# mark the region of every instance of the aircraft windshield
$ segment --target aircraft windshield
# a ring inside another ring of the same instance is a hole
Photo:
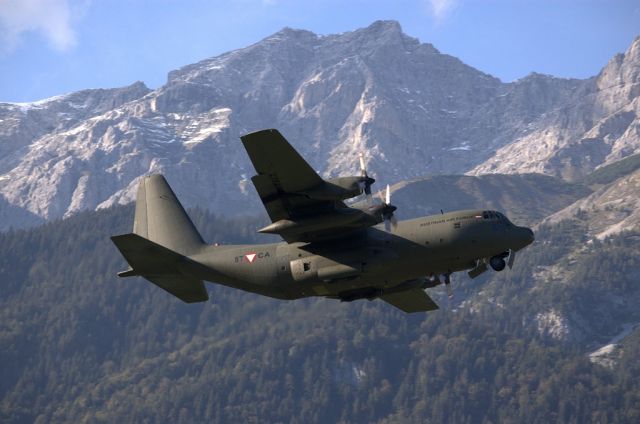
[[[483,211],[483,218],[489,220],[497,220],[502,221],[508,224],[512,224],[511,223],[507,217],[501,213],[496,211]]]

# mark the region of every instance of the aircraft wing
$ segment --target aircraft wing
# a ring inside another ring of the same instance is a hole
[[[380,296],[380,299],[408,313],[417,312],[425,312],[439,309],[438,305],[432,300],[422,288],[417,287],[409,290],[387,294]]]
[[[258,175],[268,176],[275,188],[285,193],[295,193],[322,184],[323,180],[276,129],[266,129],[242,136],[241,139]]]
[[[254,185],[273,223],[285,220],[297,220],[312,216],[320,220],[326,215],[326,220],[331,220],[331,214],[339,210],[344,210],[348,209],[342,201],[312,199],[300,193],[323,184],[323,180],[276,129],[266,129],[242,136],[241,139],[257,173],[252,179]],[[328,227],[325,224],[324,228],[317,228],[301,233],[280,235],[288,242],[311,241],[340,236],[347,228],[338,225]]]

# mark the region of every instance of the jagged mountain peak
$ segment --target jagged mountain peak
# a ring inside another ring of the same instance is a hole
[[[319,36],[311,31],[285,26],[280,30],[273,34],[264,38],[261,42],[266,40],[273,41],[304,40],[306,41],[311,40],[315,40]]]
[[[625,61],[629,61],[638,62],[640,61],[640,36],[636,36],[629,47],[624,54]]]
[[[405,38],[415,40],[415,39],[406,35],[403,31],[400,23],[394,20],[377,20],[367,27],[355,30],[353,33],[359,36],[376,38],[377,41],[388,42],[398,41]]]
[[[600,166],[607,165],[640,151],[640,60],[638,56],[640,49],[640,38],[636,38],[625,53],[614,56],[596,77],[585,80],[562,80],[550,77],[546,78],[525,79],[514,83],[514,87],[523,86],[526,96],[559,96],[561,101],[545,106],[546,112],[531,120],[531,124],[511,141],[497,151],[493,157],[470,172],[470,174],[539,172],[559,176],[568,180],[578,180]]]
[[[229,78],[236,80],[250,74],[250,78],[254,78],[254,72],[259,73],[261,69],[279,67],[290,68],[292,60],[298,62],[302,65],[313,53],[319,42],[320,37],[310,31],[294,29],[286,27],[281,30],[247,47],[235,50],[185,66],[176,70],[169,72],[167,86],[186,83],[191,84],[195,83],[208,85],[214,79],[222,77],[222,79]],[[254,71],[248,73],[246,68],[253,68]]]
[[[98,107],[101,110],[111,109],[129,101],[137,99],[147,94],[151,91],[142,81],[137,81],[127,86],[103,89],[103,88],[85,89],[78,91],[55,96],[48,98],[32,102],[14,103],[4,103],[0,102],[0,108],[8,109],[15,108],[19,109],[25,112],[36,109],[44,109],[63,106],[72,107],[76,109],[94,108]]]
[[[293,40],[298,41],[314,41],[317,39],[340,39],[343,41],[348,41],[355,37],[372,37],[380,41],[384,36],[390,39],[394,37],[403,37],[412,38],[403,33],[400,23],[394,20],[378,20],[366,27],[342,33],[323,36],[319,35],[307,30],[288,27],[284,27],[280,30],[258,42],[258,44],[268,41],[278,41],[285,42]]]
[[[395,20],[377,20],[365,28],[359,31],[374,32],[390,32],[401,33],[403,32],[401,26],[399,22]]]
[[[281,62],[283,52],[302,57],[305,61],[311,56],[334,57],[348,55],[366,56],[376,51],[385,50],[389,47],[403,46],[404,49],[414,49],[420,45],[419,41],[403,33],[399,23],[395,21],[376,21],[367,27],[339,34],[320,36],[310,31],[285,27],[277,32],[247,47],[226,53],[191,64],[170,72],[168,78],[168,84],[184,82],[202,81],[202,77],[211,73],[219,73],[226,70],[228,66],[249,60],[254,60],[256,66],[263,66],[267,63]],[[432,53],[440,53],[431,45],[425,43],[424,47]]]
[[[421,44],[418,39],[409,36],[403,32],[401,26],[397,21],[389,20],[387,21],[379,20],[364,28],[357,29],[353,31],[328,36],[323,38],[327,44],[328,50],[341,54],[347,51],[362,57],[369,56],[381,52],[388,55],[395,56],[417,49]],[[431,52],[438,52],[430,45],[424,45]]]
[[[597,84],[599,89],[605,89],[626,84],[635,84],[640,83],[640,36],[635,38],[628,49],[623,53],[616,54],[608,63],[597,76]],[[635,89],[633,93],[640,93],[640,89]]]
[[[118,90],[70,93],[69,98],[92,98],[86,113],[72,108],[46,114],[46,120],[12,111],[0,116],[0,192],[9,203],[42,217],[53,218],[69,215],[79,210],[132,201],[138,176],[153,172],[164,172],[187,206],[198,205],[217,210],[221,204],[227,214],[261,209],[249,180],[254,171],[238,140],[239,135],[264,128],[278,128],[321,175],[337,176],[358,173],[358,154],[363,151],[372,176],[382,182],[392,183],[434,174],[464,173],[494,157],[501,172],[547,171],[544,167],[560,168],[546,153],[532,156],[528,150],[537,148],[538,131],[551,131],[544,140],[576,131],[574,122],[581,123],[582,135],[594,126],[597,108],[591,105],[597,91],[593,80],[581,81],[534,74],[509,85],[405,34],[396,21],[376,21],[367,27],[339,34],[319,36],[309,31],[286,28],[254,44],[171,71],[166,85],[150,92],[141,82]],[[608,143],[609,128],[618,132],[634,118],[628,113],[593,132]],[[634,149],[636,137],[630,129],[616,151],[622,157]],[[528,134],[532,137],[523,150],[504,150]],[[602,153],[592,154],[588,166],[600,164]],[[562,143],[547,143],[553,150]],[[621,105],[626,98],[614,97]]]
[[[553,75],[533,71],[525,76],[512,82],[515,84],[520,83],[528,83],[534,81],[546,81],[551,80],[568,81],[566,80],[573,81],[582,81],[575,78],[557,77]]]

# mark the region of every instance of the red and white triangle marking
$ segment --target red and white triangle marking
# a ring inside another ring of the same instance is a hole
[[[249,253],[251,254],[246,254],[245,257],[248,261],[250,263],[251,263],[255,260],[256,256],[256,253]]]

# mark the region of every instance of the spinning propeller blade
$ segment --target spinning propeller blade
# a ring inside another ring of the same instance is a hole
[[[361,176],[366,177],[368,176],[367,173],[364,159],[364,155],[361,151],[359,154],[360,169],[361,171]]]
[[[366,195],[367,203],[369,205],[371,205],[372,201],[371,185],[376,181],[369,177],[366,168],[363,151],[359,153],[359,161],[362,180],[359,183],[360,190]]]
[[[393,212],[398,208],[391,204],[391,192],[390,185],[387,184],[385,192],[377,192],[383,205],[380,207],[376,205],[376,211],[382,215],[386,231],[390,231],[398,226],[398,222]],[[371,186],[375,181],[373,178],[369,177],[366,169],[366,165],[363,152],[360,152],[359,157],[359,162],[362,180],[359,183],[360,190],[366,194],[366,201],[368,206],[372,207],[372,197]]]
[[[381,192],[379,193],[384,206],[382,215],[385,225],[385,231],[391,231],[391,228],[395,229],[397,226],[397,220],[394,215],[394,213],[397,207],[391,204],[391,196],[390,187],[387,183],[386,191],[384,197]]]

